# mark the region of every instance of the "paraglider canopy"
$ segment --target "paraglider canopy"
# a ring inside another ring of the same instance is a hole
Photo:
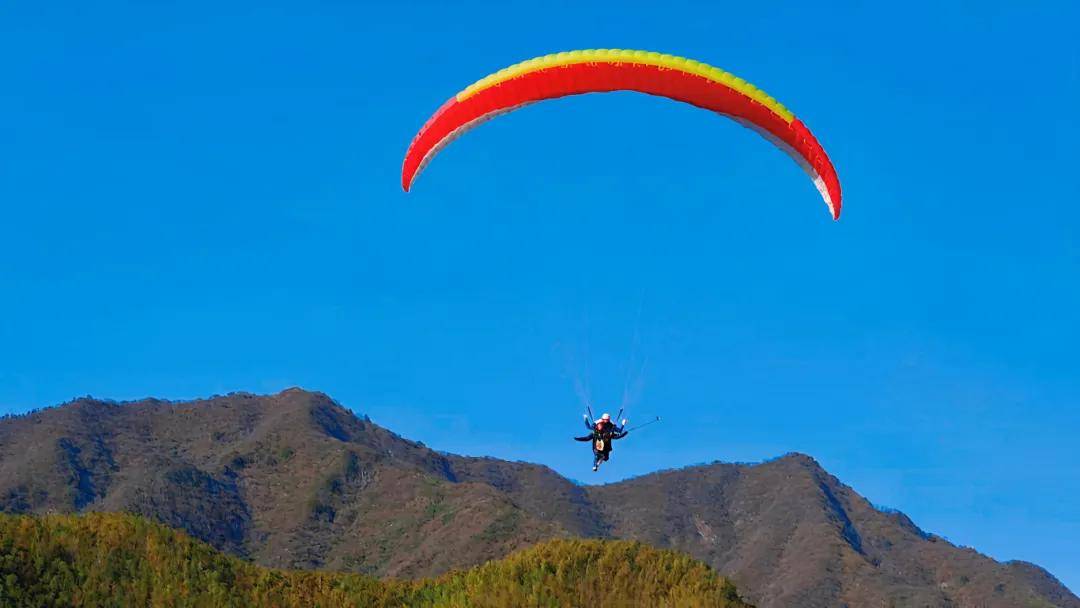
[[[564,52],[531,59],[496,72],[467,87],[441,106],[415,136],[405,156],[402,171],[402,188],[408,191],[419,172],[452,140],[486,120],[541,100],[594,92],[635,91],[681,101],[729,117],[758,132],[792,157],[811,177],[834,219],[839,219],[842,203],[840,183],[832,163],[822,147],[803,123],[772,97],[742,79],[720,69],[686,58],[646,51],[610,49]]]

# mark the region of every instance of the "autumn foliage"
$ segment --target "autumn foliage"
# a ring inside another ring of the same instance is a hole
[[[143,606],[226,607],[230,606],[319,607],[345,606],[386,607],[397,606],[452,607],[585,606],[599,608],[631,606],[744,607],[732,584],[698,561],[677,553],[627,541],[555,540],[466,571],[452,572],[439,578],[414,581],[381,580],[358,574],[266,569],[217,551],[179,531],[130,515],[96,513],[44,517],[0,515],[0,606]]]

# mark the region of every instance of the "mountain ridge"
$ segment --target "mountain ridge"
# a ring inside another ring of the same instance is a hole
[[[1044,569],[1021,563],[1000,563],[919,529],[905,514],[882,511],[826,471],[810,456],[794,453],[756,464],[712,463],[652,473],[606,485],[578,485],[543,465],[440,453],[357,416],[325,394],[293,388],[268,396],[238,393],[190,401],[146,400],[115,402],[85,398],[0,420],[0,510],[19,513],[130,511],[182,529],[222,550],[274,567],[324,568],[407,578],[436,574],[503,556],[546,539],[566,537],[621,538],[686,552],[732,578],[747,598],[761,607],[867,605],[1080,607],[1080,601]]]

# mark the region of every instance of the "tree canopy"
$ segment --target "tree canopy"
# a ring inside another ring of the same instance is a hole
[[[132,515],[94,513],[48,516],[0,515],[0,605],[24,607],[67,606],[239,607],[244,606],[307,607],[315,606],[432,607],[588,606],[593,607],[651,606],[740,608],[748,606],[739,599],[734,586],[704,564],[679,553],[655,549],[637,542],[564,539],[547,542],[475,568],[417,581],[382,580],[359,574],[267,569],[217,551],[179,531]]]

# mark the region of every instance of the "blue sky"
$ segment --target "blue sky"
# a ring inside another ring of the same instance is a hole
[[[0,19],[0,209],[0,412],[18,412],[79,396],[189,398],[239,390],[270,393],[295,384],[323,391],[394,430],[443,450],[542,462],[575,479],[603,481],[705,461],[758,461],[790,451],[804,451],[877,504],[902,509],[924,528],[1002,559],[1025,559],[1044,565],[1074,589],[1080,588],[1080,354],[1080,189],[1074,144],[1080,137],[1080,64],[1073,26],[1080,18],[1076,3],[739,4],[504,4],[229,3],[21,3],[7,3]],[[483,126],[446,149],[406,196],[399,188],[400,163],[408,142],[430,112],[461,87],[511,62],[554,51],[598,47],[642,48],[687,55],[737,73],[785,103],[815,131],[837,165],[845,190],[844,216],[834,224],[805,175],[781,153],[747,130],[691,107],[633,94],[595,95],[538,104]],[[607,470],[589,473],[587,448],[568,440],[580,428],[577,379],[602,409],[617,409],[627,383],[634,386],[631,419],[666,419],[624,441]]]

